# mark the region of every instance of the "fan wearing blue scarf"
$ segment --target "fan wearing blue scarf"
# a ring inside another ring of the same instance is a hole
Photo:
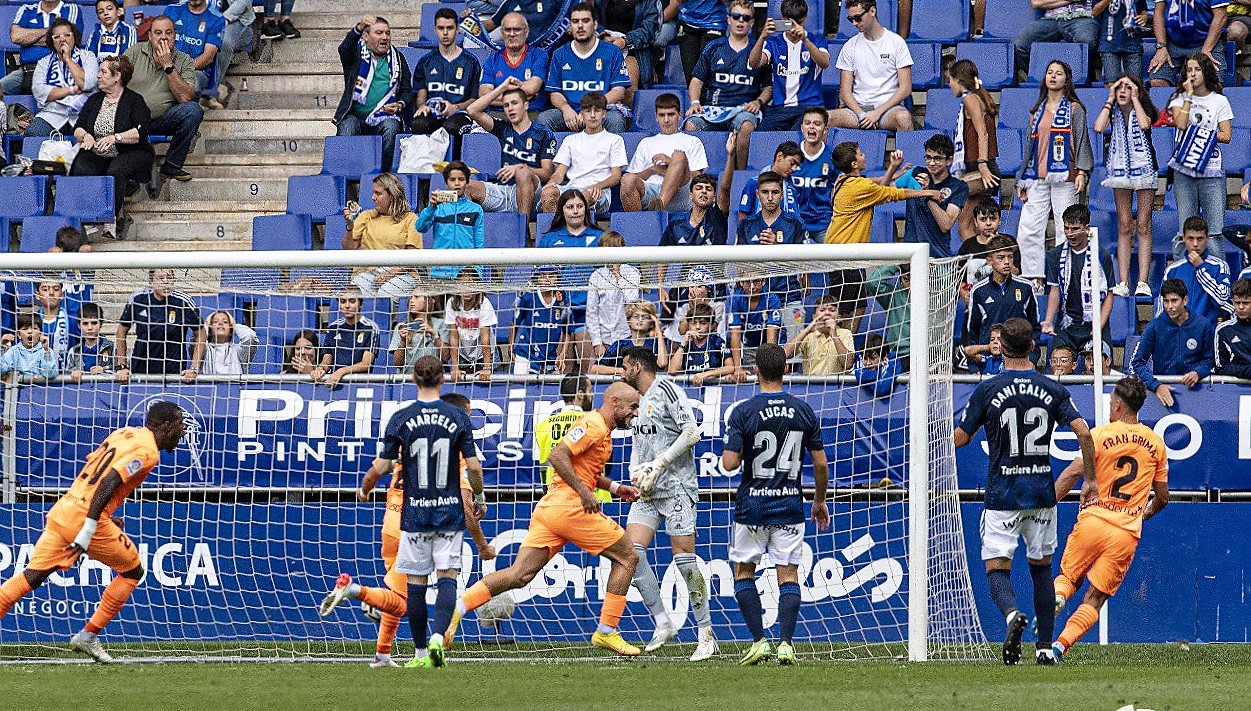
[[[383,139],[382,171],[392,171],[396,136],[402,131],[413,104],[413,95],[410,70],[402,54],[392,45],[390,25],[384,18],[365,14],[359,24],[350,29],[338,49],[344,73],[344,90],[335,115],[338,135],[380,135]]]

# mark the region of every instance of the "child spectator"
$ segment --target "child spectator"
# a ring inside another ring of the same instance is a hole
[[[1183,224],[1191,216],[1202,214],[1208,224],[1211,246],[1221,258],[1226,258],[1226,246],[1222,237],[1226,202],[1226,182],[1220,143],[1229,144],[1232,139],[1233,109],[1224,94],[1217,66],[1208,55],[1196,53],[1183,60],[1183,81],[1179,82],[1180,90],[1168,103],[1176,126],[1175,150],[1168,164],[1173,170],[1173,185],[1179,221]],[[1182,256],[1183,249],[1180,230],[1173,240],[1173,252],[1175,259]],[[1218,42],[1223,53],[1224,42]]]
[[[77,342],[79,335],[78,325],[69,316],[63,296],[63,287],[61,281],[54,277],[46,276],[39,283],[36,291],[37,313],[40,318],[42,334],[48,338],[49,345],[56,356],[58,364],[63,365],[70,347]]]
[[[813,321],[800,330],[794,339],[788,340],[783,349],[788,359],[794,358],[797,353],[802,355],[804,375],[838,375],[849,371],[854,364],[855,350],[852,331],[841,324],[836,296],[825,294],[817,300]]]
[[[344,250],[366,249],[418,249],[423,247],[422,237],[416,228],[417,216],[412,210],[400,180],[394,173],[382,173],[373,179],[371,194],[376,207],[356,213],[354,204],[344,207],[345,231],[341,241]],[[408,270],[397,267],[379,267],[381,268],[356,270],[351,281],[364,294],[396,299],[411,291],[417,280]]]
[[[1211,373],[1213,354],[1213,330],[1211,322],[1199,315],[1190,313],[1187,308],[1188,291],[1184,283],[1176,278],[1163,281],[1161,288],[1162,312],[1145,327],[1131,359],[1131,369],[1157,396],[1164,405],[1171,408],[1174,404],[1174,387],[1160,382],[1157,375],[1182,375],[1181,384],[1192,387]]]
[[[447,327],[444,320],[434,315],[435,298],[414,291],[407,299],[407,311],[404,322],[397,324],[388,349],[392,353],[393,363],[400,373],[412,375],[417,359],[427,355],[437,357],[446,362],[445,346],[449,336]]]
[[[1005,322],[1008,318],[1020,317],[1030,322],[1034,328],[1034,340],[1037,344],[1041,332],[1037,300],[1033,292],[1033,283],[1013,274],[1013,253],[1017,245],[1011,238],[1002,235],[992,238],[989,244],[987,260],[992,270],[990,276],[975,283],[971,290],[963,345],[989,344],[991,325]]]
[[[629,329],[629,336],[611,344],[595,364],[591,368],[591,373],[596,374],[623,375],[624,358],[630,349],[637,347],[645,348],[657,355],[657,366],[662,370],[667,369],[669,364],[668,347],[661,329],[655,305],[647,301],[637,300],[625,305],[625,314]]]
[[[789,181],[777,174],[767,171],[758,176],[757,195],[761,209],[738,223],[736,244],[775,245],[802,245],[808,243],[808,234],[796,213],[787,214],[780,208],[784,185],[790,185]],[[771,277],[769,284],[769,290],[778,297],[783,306],[782,319],[788,338],[795,336],[802,326],[805,314],[804,299],[808,286],[808,274],[802,273]]]
[[[210,314],[202,327],[206,332],[206,341],[204,357],[200,366],[200,373],[206,375],[243,375],[248,373],[259,343],[256,332],[244,324],[238,324],[232,314],[222,309]]]
[[[973,236],[963,241],[956,257],[963,260],[963,282],[959,295],[968,303],[970,289],[972,285],[990,276],[992,271],[987,260],[990,241],[1000,235],[1001,217],[1000,205],[990,196],[983,196],[972,207],[974,230]],[[1014,265],[1019,272],[1019,251],[1014,249]],[[1008,235],[1003,235],[1014,243],[1015,239]]]
[[[993,98],[981,82],[976,64],[969,59],[959,59],[948,69],[948,85],[954,95],[961,98],[961,106],[956,123],[952,172],[967,183],[968,199],[959,215],[958,234],[966,242],[975,232],[975,216],[972,209],[984,198],[990,199],[997,193],[1001,178],[997,163],[998,151],[996,128],[998,109]]]
[[[535,289],[522,293],[518,299],[509,339],[513,356],[513,375],[547,374],[561,371],[569,363],[568,354],[570,344],[566,334],[569,326],[570,308],[566,293],[559,288],[560,270],[557,266],[548,265],[535,268],[534,275]]]
[[[1047,253],[1046,279],[1049,290],[1046,313],[1041,325],[1041,332],[1053,336],[1052,345],[1069,345],[1073,351],[1092,338],[1093,321],[1092,313],[1097,303],[1099,309],[1099,324],[1105,340],[1111,340],[1108,324],[1112,306],[1112,296],[1109,289],[1112,277],[1112,260],[1109,253],[1100,247],[1098,256],[1091,254],[1089,238],[1090,211],[1085,205],[1077,204],[1069,207],[1064,211],[1062,219],[1066,243],[1058,245]],[[1097,290],[1091,260],[1096,258],[1102,273]]]
[[[797,219],[800,215],[799,198],[791,178],[803,161],[803,154],[798,144],[789,140],[781,143],[775,150],[773,161],[769,168],[758,175],[747,180],[739,197],[738,216],[741,221],[761,210],[758,197],[758,179],[769,173],[774,173],[782,178],[782,193],[779,205],[781,212]]]
[[[1050,349],[1048,356],[1050,373],[1055,376],[1063,376],[1075,374],[1077,366],[1077,353],[1075,348],[1066,344],[1053,345]]]
[[[774,18],[767,19],[759,37],[752,47],[748,59],[748,68],[754,71],[769,66],[773,82],[772,103],[765,108],[763,120],[758,128],[762,131],[796,130],[806,107],[824,105],[821,87],[821,73],[830,66],[830,56],[823,40],[820,47],[808,35],[804,26],[808,13],[808,6],[805,0],[783,0],[779,11],[783,20],[790,20],[791,28],[785,32],[778,32]]]
[[[0,357],[0,379],[10,373],[15,373],[15,377],[26,377],[48,379],[55,378],[58,372],[56,356],[52,349],[48,338],[41,332],[38,315],[32,313],[23,313],[16,316],[17,341],[8,347]]]
[[[994,375],[999,373],[1003,370],[1004,361],[1002,353],[1001,336],[1002,324],[994,324],[990,331],[990,340],[988,344],[970,345],[963,348],[962,352],[966,359],[965,366],[967,370],[985,375]]]
[[[541,210],[550,212],[556,207],[561,193],[576,189],[582,191],[597,214],[608,213],[611,202],[610,190],[620,183],[622,172],[628,163],[624,142],[621,136],[606,129],[604,125],[607,104],[603,94],[591,91],[583,99],[579,114],[583,130],[568,136],[561,141],[554,159],[554,171],[540,192]]]
[[[1195,215],[1188,218],[1183,225],[1184,257],[1170,264],[1165,270],[1163,279],[1179,279],[1186,287],[1188,295],[1187,310],[1215,324],[1233,313],[1233,308],[1230,303],[1231,291],[1230,270],[1222,255],[1213,252],[1208,246],[1210,229],[1203,217]]]
[[[316,331],[309,329],[305,329],[296,333],[284,347],[282,374],[300,374],[309,375],[315,383],[325,374],[325,369],[319,366],[319,337]]]
[[[202,321],[199,310],[189,297],[173,287],[176,281],[173,269],[149,269],[150,287],[135,294],[126,304],[119,319],[115,343],[117,350],[116,377],[119,382],[128,382],[130,375],[182,375],[188,382],[194,379],[198,362],[203,355],[205,333],[200,327]],[[187,337],[189,332],[194,334],[194,345],[192,351],[192,366],[187,369]],[[134,348],[128,359],[126,343],[127,335],[133,327],[135,331]]]
[[[94,30],[84,45],[85,48],[95,54],[100,61],[109,56],[119,56],[138,43],[136,30],[125,22],[121,5],[115,0],[96,0],[95,5],[98,21]]]
[[[319,369],[313,372],[315,381],[320,381],[324,375],[326,385],[331,388],[337,387],[343,376],[356,373],[368,374],[372,369],[380,344],[380,335],[377,323],[362,315],[363,296],[360,290],[349,285],[341,291],[337,299],[340,317],[329,324],[321,340],[325,347]]]
[[[602,358],[609,347],[631,335],[632,328],[628,322],[627,304],[638,301],[641,293],[641,275],[637,268],[629,264],[608,264],[596,269],[591,275],[586,293],[586,327],[596,358]],[[610,230],[599,239],[599,247],[624,247],[624,240],[620,234]]]
[[[726,308],[729,325],[731,357],[737,368],[732,377],[737,382],[745,382],[749,375],[748,369],[754,365],[757,346],[766,343],[777,344],[781,325],[781,304],[777,296],[766,289],[767,280],[757,268],[740,265],[738,287],[729,298]]]
[[[1240,279],[1233,285],[1232,304],[1236,318],[1218,325],[1215,332],[1215,373],[1251,381],[1251,280]]]
[[[1124,374],[1112,369],[1113,351],[1112,344],[1107,341],[1102,341],[1102,370],[1104,376],[1121,376]],[[1086,375],[1093,375],[1095,359],[1094,356],[1094,343],[1093,340],[1086,344],[1081,353],[1082,373]]]
[[[936,133],[924,143],[924,168],[918,167],[907,173],[896,182],[897,187],[938,190],[940,198],[915,198],[907,200],[904,242],[929,243],[931,256],[936,259],[952,257],[952,231],[968,198],[968,184],[950,173],[956,146],[946,134]]]
[[[838,174],[833,165],[833,146],[828,143],[828,112],[822,107],[806,108],[801,120],[800,131],[803,137],[800,147],[802,161],[790,177],[798,204],[798,212],[795,216],[801,219],[808,234],[808,241],[814,243],[823,242],[832,214],[830,187]]]
[[[906,266],[883,265],[870,273],[867,283],[867,290],[872,294],[886,314],[886,328],[885,341],[892,354],[906,366],[910,356],[910,267]],[[898,275],[897,283],[891,281]]]
[[[1141,31],[1152,27],[1152,16],[1148,5],[1151,0],[1112,0],[1105,4],[1104,18],[1100,18],[1101,29],[1098,50],[1101,61],[1103,82],[1110,87],[1118,77],[1130,77],[1141,83],[1143,50]]]
[[[1138,283],[1134,292],[1136,296],[1150,296],[1150,288],[1146,283],[1152,256],[1152,230],[1151,219],[1158,182],[1158,171],[1149,129],[1156,116],[1156,110],[1145,87],[1137,76],[1126,74],[1110,84],[1108,99],[1098,114],[1094,126],[1095,132],[1111,136],[1105,161],[1108,176],[1101,184],[1112,189],[1117,209],[1119,281],[1113,289],[1114,295],[1126,297],[1130,296],[1129,273],[1135,233],[1138,237]],[[1137,209],[1132,208],[1136,198]]]
[[[687,327],[680,343],[671,356],[668,369],[671,374],[676,375],[684,373],[690,376],[692,385],[700,386],[713,379],[734,373],[736,367],[732,359],[726,357],[726,345],[724,339],[716,333],[718,322],[717,316],[709,303],[696,303],[691,306],[686,318]]]
[[[541,248],[576,247],[580,248],[597,246],[603,231],[591,224],[590,202],[581,190],[571,190],[561,193],[555,206],[555,212],[549,231],[538,240],[537,247]],[[570,307],[570,332],[577,351],[581,372],[588,372],[592,361],[593,351],[587,332],[586,308],[587,300],[586,287],[591,271],[588,267],[571,265],[562,268],[561,285],[569,299]]]
[[[80,308],[78,322],[80,337],[78,343],[70,348],[65,359],[62,372],[68,374],[75,383],[81,382],[83,374],[103,374],[112,373],[115,350],[113,342],[100,336],[103,323],[101,307],[95,302],[86,302]]]
[[[445,320],[450,329],[451,364],[450,377],[451,381],[459,381],[471,375],[484,382],[489,380],[492,370],[494,344],[493,327],[499,323],[492,303],[484,296],[478,271],[470,266],[462,269],[456,280],[457,286],[461,291],[448,299]]]
[[[421,211],[415,225],[416,230],[423,233],[433,231],[433,249],[454,249],[479,250],[483,248],[485,238],[483,209],[466,195],[470,174],[470,168],[462,161],[451,161],[442,172],[448,190],[456,194],[456,200],[449,199],[436,191],[432,191],[430,204]],[[454,280],[462,270],[462,266],[435,266],[430,269],[431,278]]]
[[[889,397],[893,391],[897,378],[901,371],[901,364],[899,359],[891,355],[882,337],[878,334],[868,334],[865,338],[864,344],[858,363],[853,372],[856,381],[862,386],[868,388],[874,397]]]
[[[890,202],[918,198],[941,200],[943,195],[936,189],[900,189],[891,184],[903,163],[902,151],[893,151],[885,175],[872,180],[862,175],[866,165],[866,159],[857,142],[848,141],[837,145],[833,152],[834,166],[841,174],[836,180],[832,189],[833,213],[824,242],[834,244],[869,243],[874,206]]]
[[[690,285],[678,290],[686,295],[684,301],[677,306],[673,314],[673,319],[665,331],[667,340],[677,342],[682,341],[690,325],[688,320],[694,309],[702,305],[708,306],[712,313],[715,327],[713,332],[724,340],[727,336],[725,312],[725,303],[716,290],[711,272],[705,266],[691,267],[682,279]]]

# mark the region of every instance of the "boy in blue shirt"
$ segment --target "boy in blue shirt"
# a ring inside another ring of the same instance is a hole
[[[337,302],[341,317],[331,322],[322,336],[323,352],[321,363],[311,374],[315,382],[322,381],[327,387],[335,388],[345,375],[357,373],[370,373],[380,347],[380,332],[377,323],[362,315],[363,295],[358,287],[349,286],[340,291]]]
[[[774,245],[778,244],[801,245],[810,243],[803,225],[797,218],[782,211],[781,206],[783,186],[788,182],[778,174],[766,171],[758,179],[758,198],[761,210],[738,223],[736,244]],[[769,289],[779,300],[782,306],[781,318],[789,338],[795,337],[802,326],[804,318],[804,297],[808,287],[808,279],[805,273],[773,277],[769,282]]]
[[[188,0],[183,3],[166,8],[165,15],[173,21],[177,35],[175,49],[191,57],[197,76],[197,93],[207,99],[215,98],[218,80],[216,69],[216,57],[221,45],[226,22],[218,12],[208,6],[207,0]]]
[[[822,71],[829,67],[830,59],[827,49],[814,43],[807,35],[804,25],[808,12],[806,0],[783,0],[779,11],[783,19],[791,21],[791,29],[783,33],[778,32],[774,18],[767,19],[762,33],[753,46],[748,61],[749,69],[769,67],[773,80],[773,103],[766,108],[763,120],[759,127],[761,131],[796,130],[805,108],[824,105],[820,78]]]
[[[41,332],[38,315],[31,313],[18,314],[16,319],[17,339],[0,357],[0,379],[12,372],[18,377],[34,377],[48,379],[55,377],[58,371],[56,356],[53,351],[49,340]]]
[[[798,192],[791,178],[803,161],[803,154],[798,144],[793,141],[784,141],[775,150],[773,161],[769,168],[761,173],[772,172],[783,178],[780,208],[783,213],[796,218],[800,216]],[[740,195],[738,209],[738,216],[740,220],[758,212],[760,208],[757,198],[759,176],[748,179]]]
[[[39,282],[36,294],[37,314],[40,318],[42,332],[56,357],[58,364],[63,364],[70,347],[76,344],[79,336],[78,325],[68,314],[63,293],[63,286],[59,279],[45,278]]]
[[[942,198],[913,198],[906,201],[905,242],[929,244],[931,257],[937,259],[953,257],[952,232],[968,197],[968,184],[950,173],[955,150],[952,138],[940,133],[930,137],[924,144],[925,167],[916,167],[896,182],[896,187],[938,190]]]
[[[565,293],[559,288],[560,270],[557,266],[547,265],[536,268],[534,277],[536,289],[522,293],[518,299],[510,336],[513,355],[513,375],[543,374],[556,372],[567,361],[567,351],[570,345],[565,335],[569,327],[570,307]]]
[[[1217,327],[1215,333],[1215,374],[1251,380],[1251,280],[1241,279],[1234,284],[1232,300],[1235,318],[1224,322]]]
[[[735,373],[736,366],[732,356],[727,359],[725,341],[716,333],[717,327],[715,312],[710,304],[701,303],[694,305],[686,316],[687,330],[681,343],[674,351],[670,359],[669,370],[671,375],[688,374],[693,385],[700,386],[709,380]]]
[[[801,119],[800,133],[804,136],[800,147],[802,160],[797,169],[790,177],[798,206],[798,215],[808,233],[808,241],[823,244],[833,212],[831,188],[838,173],[833,163],[833,146],[827,144],[825,140],[828,135],[828,113],[823,107],[810,107],[805,109]]]
[[[1163,311],[1145,327],[1131,359],[1131,369],[1160,400],[1165,406],[1171,408],[1174,404],[1174,387],[1160,382],[1156,375],[1182,375],[1181,384],[1192,387],[1211,373],[1214,352],[1212,323],[1197,314],[1191,314],[1187,308],[1188,293],[1184,283],[1177,279],[1169,279],[1162,284],[1160,294]]]
[[[433,249],[483,249],[485,240],[484,215],[482,207],[470,199],[466,194],[471,173],[469,167],[461,161],[452,161],[442,171],[447,190],[456,193],[455,200],[432,190],[431,203],[419,213],[415,226],[416,230],[423,233],[433,231]],[[431,278],[454,280],[464,266],[435,266],[430,269]]]
[[[95,4],[98,22],[90,36],[84,44],[84,47],[94,53],[100,61],[109,56],[121,56],[132,46],[138,44],[137,34],[134,28],[125,22],[122,10],[117,0],[98,0]]]
[[[623,52],[616,45],[599,39],[595,8],[590,2],[580,2],[571,8],[569,15],[571,42],[555,50],[550,61],[546,83],[552,107],[539,115],[539,122],[555,131],[580,131],[583,127],[580,115],[582,97],[591,92],[604,93],[608,107],[603,123],[604,130],[616,134],[624,133],[628,126],[628,110],[623,104],[627,91],[631,86]]]
[[[413,87],[417,93],[412,124],[413,134],[429,135],[441,127],[454,137],[462,134],[473,122],[464,109],[476,100],[483,70],[477,58],[456,44],[459,27],[456,12],[449,8],[440,8],[435,15],[435,34],[438,44],[437,48],[420,57],[414,68]]]
[[[69,374],[73,382],[80,382],[83,374],[105,374],[114,372],[113,361],[115,350],[113,342],[106,338],[101,337],[102,319],[103,315],[101,307],[95,301],[82,304],[79,312],[78,325],[81,335],[79,342],[70,348],[63,364],[62,372]]]
[[[1185,220],[1182,230],[1182,242],[1185,252],[1182,258],[1168,265],[1165,270],[1163,279],[1179,279],[1185,284],[1188,292],[1187,309],[1214,324],[1232,315],[1230,269],[1224,258],[1208,248],[1208,223],[1202,216],[1194,215]]]
[[[468,106],[467,113],[478,125],[499,139],[501,147],[501,168],[497,171],[493,182],[471,180],[466,193],[487,212],[506,212],[521,213],[529,217],[535,212],[539,188],[552,176],[557,146],[555,135],[548,127],[532,122],[529,110],[531,104],[521,82],[514,77],[509,77]],[[502,103],[503,118],[496,118],[486,109],[499,99]]]
[[[1000,337],[1003,324],[994,324],[990,330],[990,340],[988,344],[982,345],[969,345],[964,348],[963,352],[967,359],[967,370],[989,376],[1002,372],[1004,363],[1002,353]]]
[[[744,265],[739,266],[739,287],[728,299],[726,308],[730,337],[730,354],[736,369],[731,378],[736,382],[745,382],[749,374],[748,368],[753,366],[757,347],[764,343],[777,344],[782,323],[781,314],[781,304],[777,295],[769,292],[766,286],[767,280],[757,269]]]

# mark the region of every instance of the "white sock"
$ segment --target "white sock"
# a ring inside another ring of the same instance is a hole
[[[391,656],[388,652],[387,654],[381,653],[375,653],[375,661],[381,662],[385,662],[391,660]]]
[[[419,659],[424,658],[428,656],[428,651],[426,647],[422,647],[415,650],[414,658]]]
[[[360,585],[356,583],[351,583],[348,587],[348,597],[352,599],[361,599],[362,590]]]
[[[443,635],[440,633],[436,633],[430,636],[429,643],[432,644],[436,642],[439,644],[443,644]]]
[[[597,628],[597,632],[603,635],[610,635],[616,632],[617,628],[600,623]]]
[[[84,628],[79,634],[79,638],[83,641],[89,642],[94,640],[97,638],[97,634],[89,631]]]
[[[467,607],[463,597],[458,597],[456,604],[456,609],[457,613],[463,616],[467,613]]]

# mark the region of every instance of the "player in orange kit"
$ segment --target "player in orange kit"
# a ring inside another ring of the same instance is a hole
[[[114,662],[96,637],[119,611],[135,589],[145,572],[136,547],[111,515],[144,480],[159,461],[161,450],[172,451],[179,443],[184,433],[183,411],[168,401],[157,401],[148,409],[144,427],[124,427],[113,432],[87,457],[86,464],[69,489],[47,513],[45,529],[38,540],[26,569],[0,585],[0,618],[4,617],[18,600],[38,587],[55,571],[68,569],[77,564],[83,554],[110,567],[118,574],[105,589],[98,607],[83,629],[70,640],[71,647],[102,663]]]
[[[1052,648],[1057,663],[1096,622],[1102,605],[1116,593],[1130,567],[1141,535],[1142,523],[1160,512],[1169,502],[1167,457],[1164,442],[1153,430],[1138,421],[1138,413],[1146,397],[1146,386],[1135,377],[1118,381],[1111,398],[1111,422],[1093,429],[1096,482],[1086,481],[1081,490],[1081,513],[1067,541],[1061,564],[1061,573],[1055,581],[1057,611],[1087,579],[1089,586],[1079,608],[1070,618]],[[1057,501],[1070,491],[1082,473],[1083,460],[1079,456],[1061,475],[1056,483]]]
[[[632,544],[619,524],[602,513],[600,503],[593,492],[596,488],[606,490],[629,503],[640,498],[636,488],[613,481],[603,474],[612,454],[612,430],[628,426],[637,414],[640,396],[637,390],[623,382],[616,382],[605,390],[600,408],[576,421],[549,456],[548,461],[557,474],[548,492],[535,506],[528,531],[514,562],[509,568],[486,575],[461,596],[444,637],[445,644],[450,644],[463,614],[479,607],[496,595],[525,586],[566,543],[573,543],[592,555],[602,555],[612,562],[598,628],[591,638],[592,644],[624,656],[637,656],[641,651],[623,639],[617,630],[638,558]]]

